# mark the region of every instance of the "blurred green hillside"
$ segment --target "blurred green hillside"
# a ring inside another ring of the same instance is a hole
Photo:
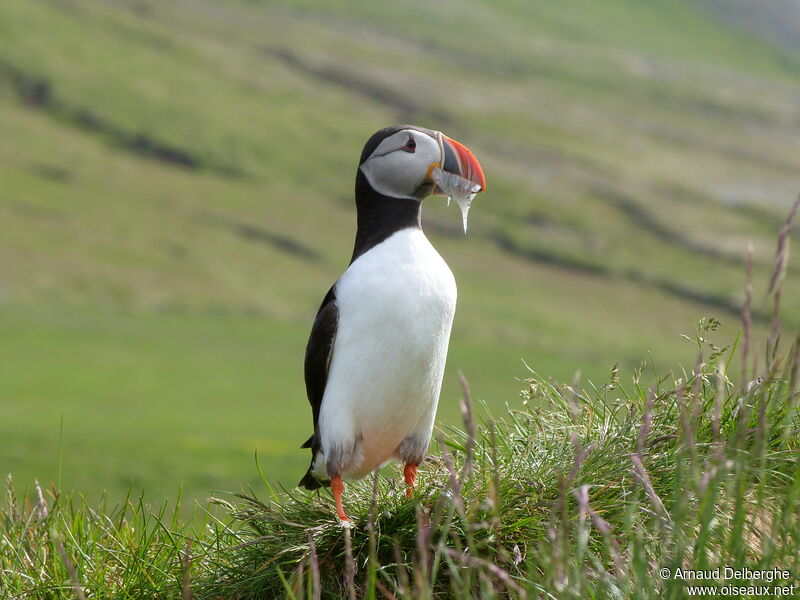
[[[636,365],[651,352],[656,362],[693,364],[694,348],[680,338],[700,316],[715,315],[724,322],[729,341],[736,334],[746,243],[753,242],[757,300],[762,298],[777,231],[800,186],[800,58],[726,14],[723,4],[657,0],[338,2],[4,0],[0,13],[0,473],[13,472],[20,488],[37,478],[117,499],[132,484],[156,501],[175,495],[181,481],[191,497],[255,482],[254,449],[267,476],[292,487],[308,462],[298,446],[311,431],[303,386],[301,356],[318,302],[349,261],[354,231],[353,181],[360,148],[374,129],[406,121],[442,130],[472,148],[484,166],[490,189],[473,204],[468,237],[461,234],[458,210],[435,198],[426,202],[423,226],[456,275],[460,296],[440,414],[445,423],[457,419],[457,369],[469,377],[475,396],[496,407],[514,401],[527,364],[543,375],[601,380],[617,360]],[[795,283],[784,292],[786,312],[800,316],[800,291]]]

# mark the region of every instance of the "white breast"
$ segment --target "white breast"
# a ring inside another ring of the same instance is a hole
[[[332,448],[348,447],[355,440],[354,453],[340,475],[352,477],[364,476],[391,458],[400,443],[409,435],[421,436],[428,443],[439,396],[456,300],[456,284],[450,269],[419,229],[409,228],[396,233],[355,260],[335,286],[339,320],[319,422],[322,451],[314,470],[322,476],[326,459]]]

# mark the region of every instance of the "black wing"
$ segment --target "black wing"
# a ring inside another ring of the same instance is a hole
[[[305,359],[305,381],[308,399],[312,407],[314,432],[300,448],[310,448],[312,452],[312,464],[319,447],[318,420],[324,392],[326,387],[331,356],[337,329],[339,311],[336,302],[334,286],[328,292],[322,302],[315,319],[306,348]],[[299,484],[308,489],[317,489],[323,484],[311,475],[311,466]]]

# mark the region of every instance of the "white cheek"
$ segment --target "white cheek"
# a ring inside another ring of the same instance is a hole
[[[373,158],[364,163],[360,168],[372,187],[381,194],[392,197],[411,197],[423,180],[427,172],[421,172],[420,163],[414,159],[414,155],[406,154],[392,153],[387,155]]]
[[[417,148],[414,154],[401,151],[390,152],[384,155],[371,158],[359,167],[373,188],[381,194],[392,197],[414,197],[414,193],[424,181],[427,175],[429,166],[435,163],[442,163],[441,152],[437,141],[427,136],[417,136]]]

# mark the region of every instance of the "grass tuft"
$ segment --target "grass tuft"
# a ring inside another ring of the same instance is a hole
[[[789,360],[776,360],[758,378],[735,385],[726,372],[731,350],[713,349],[691,373],[664,377],[647,392],[638,386],[640,372],[624,388],[616,370],[605,384],[587,390],[550,381],[533,373],[525,382],[522,405],[495,421],[484,413],[478,424],[446,432],[433,456],[421,467],[421,485],[411,500],[406,499],[399,475],[349,484],[345,493],[353,528],[338,524],[329,497],[284,491],[279,502],[260,500],[255,494],[236,494],[233,515],[244,527],[223,534],[213,576],[203,587],[207,596],[236,598],[287,597],[366,597],[411,598],[534,597],[585,598],[682,596],[685,583],[679,579],[656,580],[655,568],[782,567],[796,573],[800,546],[798,437],[797,392],[790,384],[798,352],[795,344],[788,351]],[[697,328],[697,345],[714,348],[708,338],[717,322],[707,319]]]

